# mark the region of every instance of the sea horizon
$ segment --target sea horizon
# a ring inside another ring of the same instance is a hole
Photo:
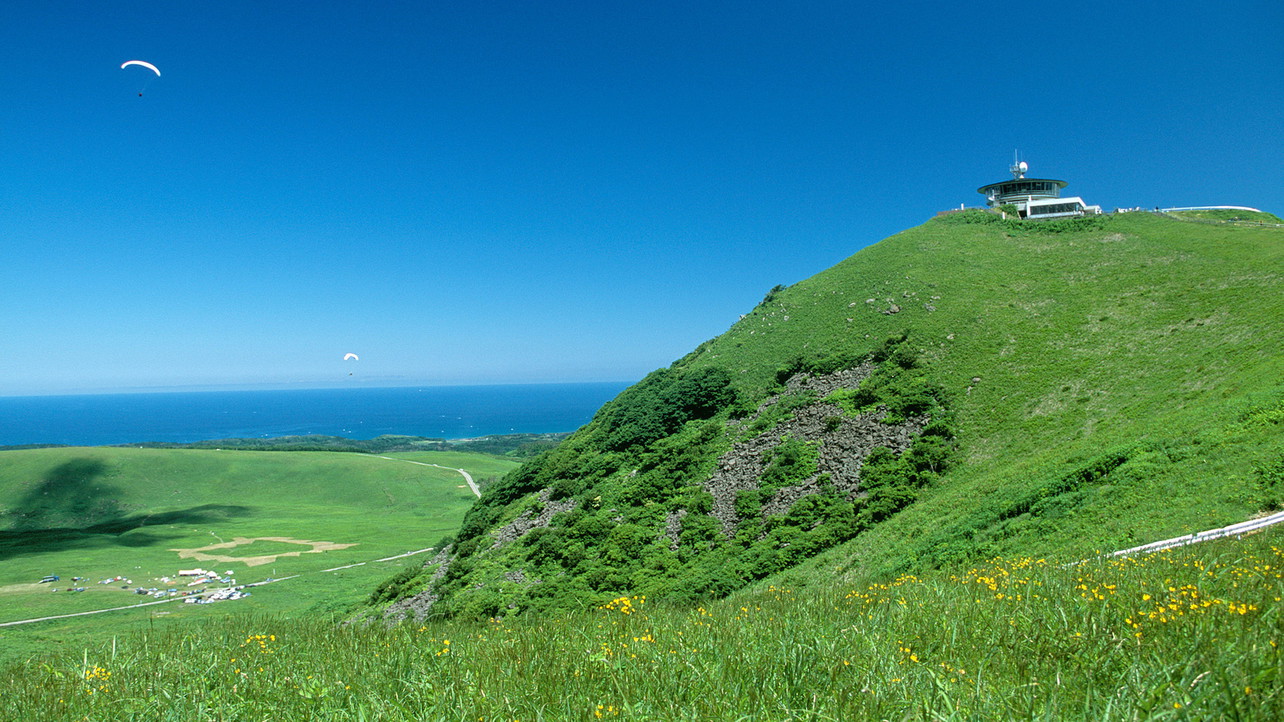
[[[0,396],[0,446],[54,445],[99,446],[156,442],[186,443],[233,438],[269,438],[314,434],[365,440],[388,434],[453,439],[512,433],[555,433],[573,431],[589,421],[598,408],[629,386],[631,382],[575,382],[365,387],[159,390],[17,396]]]

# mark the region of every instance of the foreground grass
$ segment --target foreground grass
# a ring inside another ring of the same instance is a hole
[[[9,694],[0,698],[0,717],[17,719],[312,720],[878,719],[887,718],[978,719],[1277,719],[1284,714],[1281,601],[1284,534],[1270,532],[1249,538],[1141,557],[1064,566],[1039,559],[999,559],[982,566],[862,585],[798,591],[776,587],[698,608],[653,607],[642,598],[625,598],[563,618],[337,629],[326,621],[292,621],[277,617],[233,618],[192,628],[131,636],[80,653],[11,667],[4,675]]]

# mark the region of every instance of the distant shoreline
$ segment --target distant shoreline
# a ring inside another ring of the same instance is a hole
[[[358,389],[335,389],[160,393],[38,397],[0,397],[0,449],[66,446],[156,446],[218,443],[239,448],[269,445],[269,440],[291,439],[291,443],[323,444],[330,448],[362,446],[384,437],[400,437],[402,441],[449,443],[521,434],[565,434],[587,423],[600,407],[628,386],[624,383],[584,383]],[[387,442],[372,445],[377,450],[388,450]]]

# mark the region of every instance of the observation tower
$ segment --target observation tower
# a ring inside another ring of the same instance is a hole
[[[1013,205],[1021,218],[1044,218],[1077,216],[1101,213],[1100,206],[1089,206],[1079,197],[1060,197],[1061,190],[1069,184],[1063,180],[1026,177],[1028,165],[1025,161],[1015,162],[1009,169],[1013,175],[1012,179],[989,184],[978,188],[978,192],[986,196],[988,207],[995,208],[1004,205]]]

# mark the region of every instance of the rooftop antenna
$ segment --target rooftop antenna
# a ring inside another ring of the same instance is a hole
[[[1028,165],[1026,162],[1018,160],[1018,154],[1016,150],[1014,150],[1014,164],[1009,168],[1015,179],[1023,179],[1028,169]]]

